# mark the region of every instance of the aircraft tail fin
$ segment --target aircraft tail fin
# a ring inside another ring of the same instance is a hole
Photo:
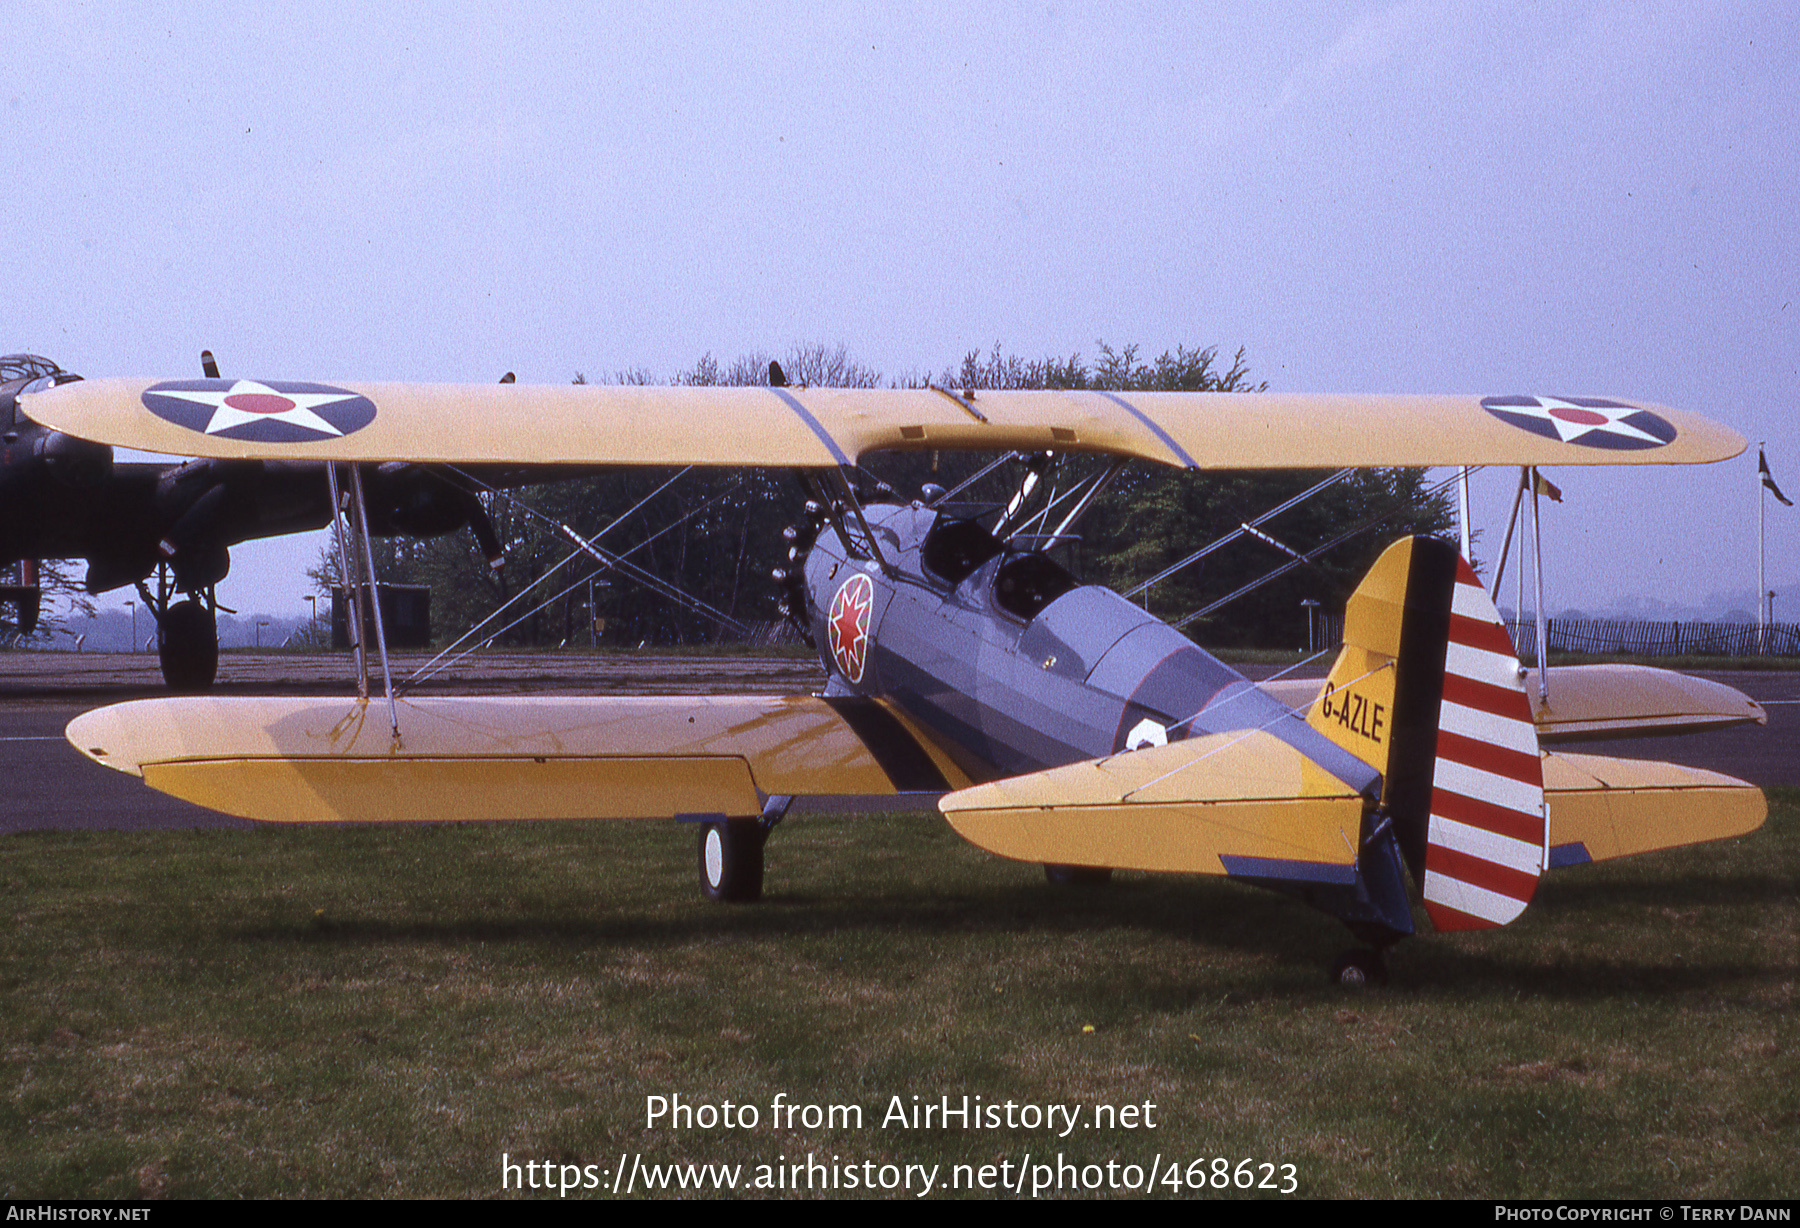
[[[1510,922],[1528,905],[1545,863],[1545,806],[1536,732],[1510,637],[1471,567],[1448,542],[1417,536],[1398,543],[1383,554],[1352,596],[1346,610],[1345,645],[1308,720],[1315,729],[1383,773],[1382,813],[1392,822],[1402,855],[1420,887],[1433,925],[1441,930],[1490,928]]]

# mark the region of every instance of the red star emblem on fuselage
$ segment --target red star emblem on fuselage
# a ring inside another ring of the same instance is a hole
[[[873,585],[867,575],[857,573],[848,578],[839,588],[832,602],[827,626],[833,660],[846,679],[853,684],[861,683],[865,668],[869,628],[873,602]]]

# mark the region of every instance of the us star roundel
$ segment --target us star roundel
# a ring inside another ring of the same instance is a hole
[[[1582,397],[1499,396],[1482,399],[1482,406],[1501,420],[1541,436],[1581,446],[1615,450],[1636,450],[1665,446],[1677,436],[1676,428],[1659,415],[1632,405],[1606,399]]]
[[[345,436],[368,425],[376,416],[375,404],[357,393],[324,385],[300,382],[204,379],[160,382],[142,393],[143,405],[160,418],[199,433],[258,443],[305,443]]]
[[[864,674],[873,601],[873,586],[867,574],[854,573],[840,586],[831,604],[827,627],[833,660],[846,679],[853,684],[860,683]]]

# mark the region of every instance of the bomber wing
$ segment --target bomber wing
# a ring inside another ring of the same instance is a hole
[[[33,419],[75,436],[155,452],[188,456],[489,464],[827,466],[848,464],[868,453],[894,449],[1088,451],[1200,469],[1390,466],[1699,463],[1728,459],[1746,447],[1741,435],[1696,415],[1635,401],[1593,397],[1336,395],[1071,391],[953,393],[938,389],[719,388],[575,385],[320,384],[283,381],[92,379],[27,394],[18,403]]]
[[[316,698],[184,697],[135,701],[87,712],[68,725],[68,739],[84,754],[174,796],[242,818],[278,822],[693,817],[736,818],[758,815],[766,795],[888,795],[913,791],[939,793],[969,781],[901,715],[876,699],[725,697],[419,698],[400,703],[401,738],[394,738],[382,704],[372,718],[367,700]]]

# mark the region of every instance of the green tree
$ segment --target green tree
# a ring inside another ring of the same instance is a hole
[[[500,642],[533,646],[586,641],[588,580],[595,581],[595,614],[606,620],[605,643],[701,642],[719,636],[719,621],[691,603],[697,601],[743,623],[775,621],[779,594],[768,573],[787,553],[781,530],[800,519],[806,491],[794,475],[784,471],[634,469],[482,496],[508,557],[502,572],[488,569],[467,532],[423,542],[395,539],[377,548],[381,575],[390,582],[431,584],[436,638],[445,643],[516,595],[527,594],[482,637],[519,618]],[[1383,546],[1401,533],[1445,533],[1451,524],[1446,500],[1425,494],[1423,470],[1364,470],[1263,525],[1263,532],[1295,551],[1310,554],[1358,523],[1380,519],[1380,525],[1289,571],[1188,628],[1201,643],[1293,647],[1305,641],[1304,599],[1338,614],[1350,590]],[[1067,556],[1079,575],[1125,591],[1306,489],[1325,475],[1307,471],[1190,473],[1136,463],[1120,474],[1089,511]],[[1100,344],[1093,364],[1076,354],[1028,360],[1001,350],[975,351],[927,382],[954,389],[1101,389],[1111,391],[1258,392],[1241,349],[1223,363],[1216,348],[1179,348],[1144,361],[1137,347]],[[1288,560],[1279,549],[1248,535],[1157,584],[1142,599],[1162,617],[1178,619],[1251,583]],[[898,453],[866,459],[867,487],[910,497],[927,481],[953,488],[994,459],[986,455]],[[884,378],[834,346],[792,348],[779,359],[790,384],[824,387],[880,387]],[[769,354],[755,351],[725,363],[708,354],[667,382],[687,386],[759,385],[768,382]],[[572,551],[560,524],[588,537],[607,530],[599,545],[655,577],[652,582]],[[1003,465],[958,498],[1003,505],[1018,478],[1018,465]],[[1058,490],[1110,463],[1103,457],[1071,456],[1059,461]],[[617,373],[615,383],[654,383],[650,372],[634,369]]]
[[[1323,612],[1340,614],[1349,594],[1383,548],[1399,535],[1448,533],[1453,524],[1447,498],[1426,493],[1425,471],[1413,469],[1362,469],[1262,526],[1262,531],[1298,554],[1310,554],[1358,524],[1373,521],[1369,529],[1245,594],[1187,629],[1200,642],[1218,646],[1294,647],[1306,643],[1305,600],[1318,601]],[[1316,471],[1237,471],[1193,473],[1136,463],[1116,478],[1079,526],[1080,540],[1070,551],[1072,566],[1082,577],[1126,591],[1315,485],[1328,474]],[[1089,366],[1079,354],[1028,361],[993,348],[986,357],[974,351],[936,381],[942,386],[965,389],[1085,389],[1168,392],[1259,392],[1268,385],[1253,381],[1242,348],[1223,364],[1216,348],[1178,348],[1145,362],[1134,345],[1116,349],[1101,341],[1098,361]],[[1180,619],[1255,582],[1289,561],[1287,553],[1247,533],[1197,564],[1178,572],[1138,598],[1162,618]],[[916,463],[888,479],[900,489],[919,478]],[[1088,457],[1074,462],[1072,479],[1106,462]],[[990,498],[1003,499],[1006,492],[990,487]]]
[[[19,627],[19,606],[13,601],[0,602],[0,648],[49,644],[66,632],[67,619],[77,616],[93,617],[95,604],[73,571],[78,560],[41,560],[36,563],[36,581],[41,591],[39,614],[35,628],[30,634],[21,634]],[[22,583],[27,569],[22,565],[16,564],[0,573],[0,583]],[[58,605],[67,602],[67,613],[59,612]]]

